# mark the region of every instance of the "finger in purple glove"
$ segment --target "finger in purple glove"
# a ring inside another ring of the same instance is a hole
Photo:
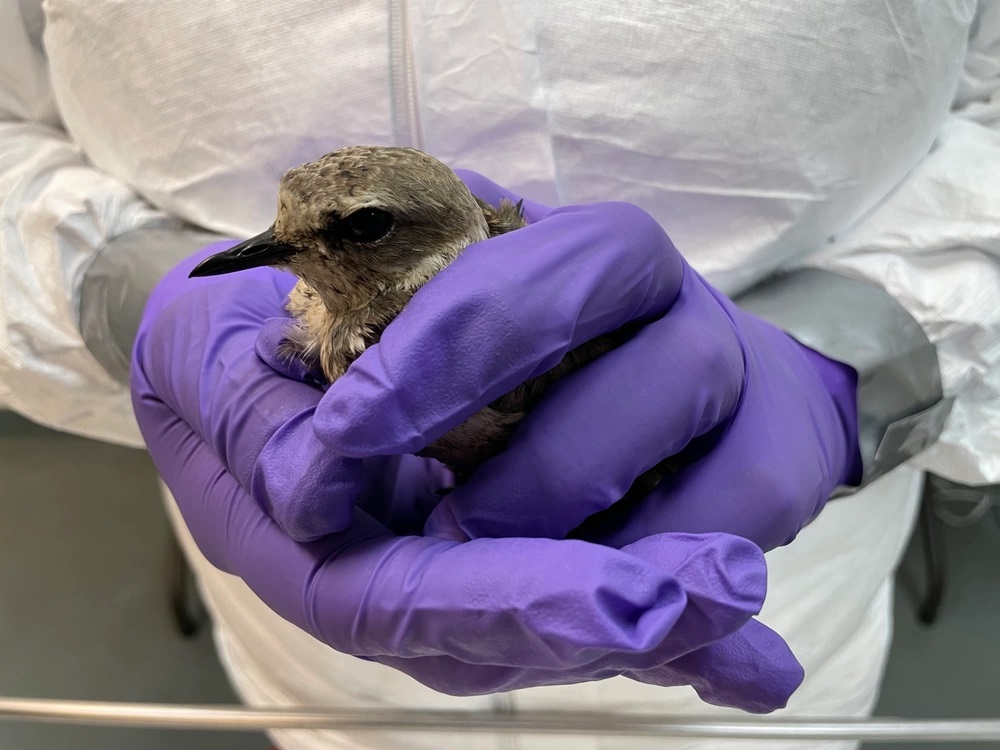
[[[578,345],[631,323],[654,319],[671,307],[680,289],[683,263],[663,231],[644,211],[623,202],[555,209],[523,229],[473,245],[423,287],[384,332],[379,343],[367,350],[327,391],[315,416],[316,429],[324,443],[343,455],[355,457],[415,453],[500,396],[534,376],[547,371]]]

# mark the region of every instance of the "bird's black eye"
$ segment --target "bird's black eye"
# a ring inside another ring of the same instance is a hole
[[[370,243],[382,238],[389,232],[393,225],[393,217],[389,212],[376,208],[365,208],[354,212],[343,220],[343,237],[348,240],[361,243]]]

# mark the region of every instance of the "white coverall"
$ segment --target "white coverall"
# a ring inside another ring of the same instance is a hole
[[[109,240],[136,228],[185,222],[241,239],[265,228],[273,216],[276,182],[285,169],[348,143],[400,143],[422,147],[453,166],[471,168],[526,196],[555,204],[626,199],[653,213],[696,269],[733,296],[778,269],[814,265],[880,284],[918,320],[939,349],[945,392],[957,400],[944,433],[934,448],[854,495],[834,501],[792,545],[769,552],[770,592],[761,619],[783,635],[806,668],[806,681],[781,715],[864,716],[874,706],[890,639],[893,574],[913,524],[922,467],[966,483],[1000,482],[1000,3],[944,0],[801,2],[750,0],[738,3],[643,0],[631,3],[427,0],[423,3],[303,0],[184,2],[165,0],[4,0],[0,5],[0,402],[42,424],[115,443],[142,446],[126,390],[103,371],[83,344],[78,325],[79,281],[89,262]],[[658,688],[621,679],[463,700],[439,695],[388,668],[334,652],[271,613],[241,582],[210,567],[193,547],[168,494],[166,499],[213,613],[223,664],[247,702],[348,707],[552,708],[733,715],[700,703],[688,688]],[[272,737],[285,748],[626,748],[642,743],[624,740],[278,732]],[[692,740],[655,743],[657,748],[771,747]]]

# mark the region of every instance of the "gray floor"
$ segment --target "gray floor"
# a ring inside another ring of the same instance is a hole
[[[205,633],[186,641],[174,630],[164,594],[168,529],[155,487],[152,467],[144,454],[46,431],[0,412],[0,655],[0,695],[143,701],[225,703],[235,701]],[[927,629],[915,620],[911,582],[919,582],[921,560],[917,546],[912,544],[901,571],[897,599],[896,639],[878,714],[891,716],[940,717],[1000,716],[1000,599],[995,593],[1000,570],[1000,533],[992,517],[972,527],[946,530],[950,583],[939,624]],[[6,750],[46,750],[65,747],[90,748],[261,750],[269,744],[260,735],[82,728],[0,721],[0,746]],[[896,745],[877,746],[900,748],[985,748],[997,745]]]
[[[236,700],[218,663],[207,629],[192,640],[183,639],[173,626],[166,598],[168,522],[159,502],[152,465],[144,453],[49,432],[2,413],[0,419],[0,646],[0,689],[1,695],[104,700],[209,703],[231,703]],[[128,748],[136,750],[237,750],[260,750],[270,745],[262,735],[63,726],[0,722],[0,748],[7,750],[55,750],[61,748]]]
[[[915,533],[897,576],[894,640],[877,714],[883,716],[918,718],[1000,718],[1000,530],[995,515],[990,514],[975,524],[962,528],[944,527],[947,573],[947,586],[938,619],[932,626],[923,625],[917,618],[915,604],[923,594],[924,559],[919,539]],[[1000,748],[999,743],[900,744],[865,745],[864,750],[880,747],[907,750],[922,748],[980,750]]]

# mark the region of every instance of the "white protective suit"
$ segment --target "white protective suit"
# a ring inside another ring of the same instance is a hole
[[[401,143],[419,146],[454,166],[470,167],[527,196],[554,204],[615,199],[636,202],[657,217],[692,264],[722,290],[736,295],[775,270],[812,264],[880,284],[916,318],[939,348],[945,392],[957,399],[943,437],[914,463],[962,483],[1000,482],[1000,3],[973,0],[669,2],[647,0],[631,3],[426,0],[418,3],[302,0],[194,3],[165,0],[5,0],[0,8],[0,401],[42,424],[108,441],[141,447],[127,390],[104,372],[83,344],[78,325],[78,284],[86,266],[106,242],[135,228],[186,222],[238,238],[257,233],[271,221],[276,183],[285,169],[348,143]],[[890,638],[893,573],[911,529],[921,481],[918,469],[902,466],[860,492],[834,502],[792,545],[769,552],[770,592],[761,619],[784,635],[807,670],[806,681],[782,715],[866,715],[874,705]],[[656,688],[622,679],[464,700],[438,695],[391,669],[335,653],[271,613],[241,582],[210,567],[192,545],[168,496],[168,503],[212,610],[222,658],[237,689],[249,703],[354,706],[556,708],[732,715],[700,703],[688,688]],[[282,748],[626,748],[640,743],[622,740],[277,732]],[[684,741],[655,747],[729,747],[727,743]]]

